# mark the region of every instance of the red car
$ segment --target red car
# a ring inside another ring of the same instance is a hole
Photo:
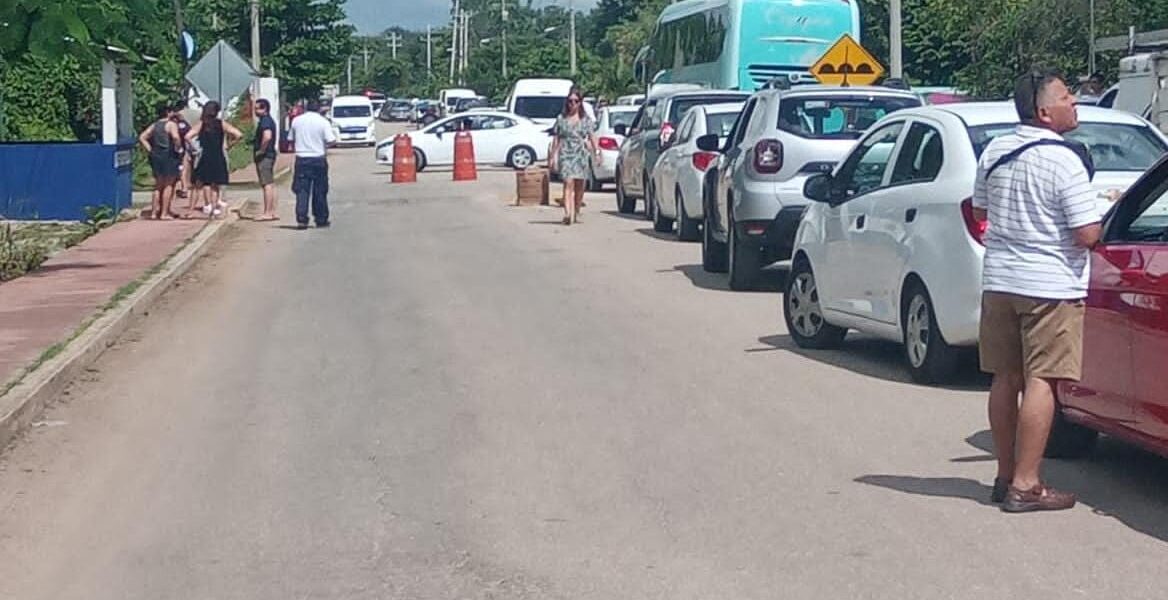
[[[1168,457],[1168,158],[1161,159],[1121,198],[1105,220],[1103,242],[1092,252],[1090,285],[1086,309],[1082,382],[1059,385],[1059,409],[1048,447],[1048,455],[1070,457],[1089,452],[1099,431]]]

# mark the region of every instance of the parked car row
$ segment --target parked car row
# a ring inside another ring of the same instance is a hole
[[[900,343],[911,378],[924,384],[949,382],[977,342],[980,308],[983,238],[990,224],[975,218],[971,198],[979,157],[991,140],[1014,130],[1018,120],[1012,102],[923,104],[918,93],[894,89],[802,87],[763,90],[744,98],[706,90],[676,90],[649,96],[630,127],[618,157],[616,200],[621,212],[633,212],[637,198],[646,200],[645,213],[659,233],[675,231],[682,241],[702,241],[703,266],[710,272],[728,272],[731,289],[750,289],[763,266],[781,260],[791,260],[782,307],[787,330],[797,346],[813,350],[838,347],[851,329]],[[1079,128],[1066,136],[1086,146],[1096,167],[1093,182],[1104,223],[1103,242],[1093,251],[1090,289],[1086,303],[1085,352],[1082,382],[1061,384],[1058,395],[1059,411],[1047,450],[1051,456],[1073,456],[1087,451],[1100,431],[1168,456],[1168,389],[1157,377],[1168,353],[1168,138],[1142,118],[1110,109],[1079,106]],[[671,109],[680,102],[701,97],[681,111]]]

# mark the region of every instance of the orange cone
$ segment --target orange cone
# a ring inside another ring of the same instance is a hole
[[[398,134],[394,139],[393,169],[391,179],[391,183],[409,183],[416,182],[417,175],[415,158],[410,137],[404,134]]]
[[[477,173],[472,135],[468,132],[462,131],[455,134],[454,145],[454,166],[453,181],[473,181],[477,179]]]

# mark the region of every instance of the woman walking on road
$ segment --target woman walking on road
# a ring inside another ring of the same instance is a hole
[[[593,120],[588,117],[584,109],[582,96],[577,90],[573,90],[566,100],[563,112],[557,119],[554,129],[551,156],[553,169],[558,171],[564,183],[563,204],[565,214],[563,225],[569,225],[578,222],[584,194],[584,184],[589,172],[591,155],[598,163],[601,159],[595,137],[595,128]]]
[[[203,212],[212,217],[220,217],[228,204],[220,198],[220,186],[228,184],[229,178],[226,151],[242,138],[242,133],[232,125],[219,118],[220,106],[218,102],[210,101],[203,107],[201,119],[186,136],[188,141],[198,140],[202,153],[194,172],[194,183],[197,190],[205,192]]]

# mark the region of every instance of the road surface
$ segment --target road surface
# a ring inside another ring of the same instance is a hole
[[[796,349],[780,322],[782,270],[767,271],[768,292],[734,293],[700,268],[699,246],[663,239],[643,220],[617,215],[611,193],[591,194],[582,225],[563,228],[554,209],[508,207],[514,176],[502,170],[482,172],[478,184],[451,184],[449,171],[423,174],[418,185],[391,187],[367,148],[338,151],[332,166],[334,228],[294,232],[286,189],[279,226],[240,222],[187,277],[43,417],[43,423],[3,455],[0,489],[0,597],[27,600],[290,599],[922,599],[1163,598],[1168,549],[1168,462],[1108,441],[1091,460],[1049,464],[1050,482],[1081,493],[1082,505],[1067,513],[1010,516],[987,504],[993,471],[984,409],[985,381],[971,371],[963,385],[944,389],[908,384],[896,346],[856,336],[839,352],[809,353]]]

